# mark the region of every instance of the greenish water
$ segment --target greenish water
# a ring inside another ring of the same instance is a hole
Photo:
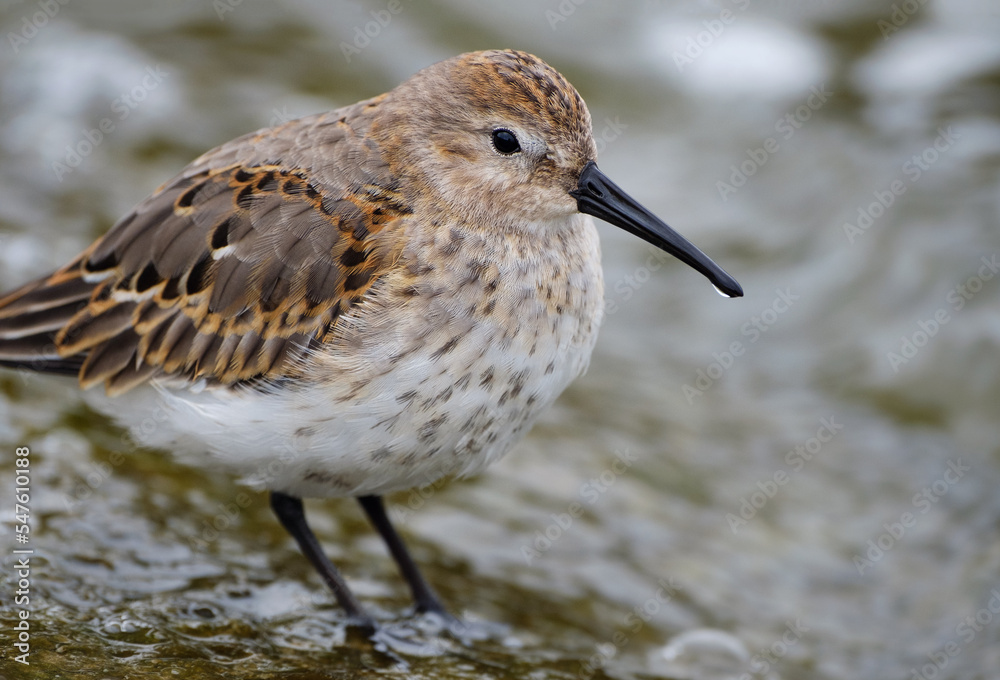
[[[111,422],[89,410],[71,382],[0,373],[0,676],[4,678],[845,678],[995,678],[1000,664],[1000,361],[1000,228],[1000,18],[991,3],[960,0],[926,3],[765,3],[458,2],[329,2],[235,3],[70,2],[42,22],[37,2],[0,0],[0,289],[57,268],[197,154],[246,131],[381,93],[426,64],[467,50],[509,46],[535,52],[568,76],[592,108],[604,171],[737,276],[748,295],[724,301],[696,274],[610,227],[602,227],[609,313],[591,367],[509,457],[476,479],[392,497],[391,510],[433,586],[466,619],[499,624],[491,639],[464,644],[430,635],[431,655],[389,653],[346,631],[340,610],[257,494],[229,479],[182,466],[157,451],[130,451]],[[387,622],[405,623],[409,598],[381,544],[352,502],[309,502],[313,527],[362,600]],[[15,663],[14,450],[31,448],[31,666]],[[104,118],[112,127],[93,142]]]

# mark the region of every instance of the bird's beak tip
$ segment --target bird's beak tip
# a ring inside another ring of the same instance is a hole
[[[602,173],[594,161],[588,161],[580,173],[577,187],[569,192],[577,201],[579,211],[602,219],[637,236],[681,260],[707,277],[719,293],[726,297],[734,298],[743,296],[743,290],[738,282],[701,251],[626,193]]]

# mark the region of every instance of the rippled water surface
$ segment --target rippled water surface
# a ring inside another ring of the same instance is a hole
[[[308,2],[69,2],[48,18],[29,0],[0,0],[0,283],[4,290],[59,266],[197,154],[246,131],[381,93],[428,63],[468,50],[509,46],[535,52],[566,74],[591,106],[605,171],[739,278],[747,297],[725,301],[693,271],[603,224],[608,314],[591,366],[507,459],[475,479],[393,496],[390,507],[430,580],[465,619],[498,624],[485,642],[416,634],[430,649],[389,652],[346,630],[341,612],[258,494],[226,478],[182,466],[158,451],[126,452],[118,428],[88,408],[71,382],[0,372],[0,620],[0,676],[7,678],[591,678],[995,678],[1000,665],[1000,276],[1000,163],[1000,14],[992,2],[635,2]],[[388,623],[407,624],[408,596],[381,544],[352,502],[309,502],[312,525],[363,601]],[[15,663],[14,449],[31,447],[31,666]],[[80,146],[105,118],[112,126],[98,142]]]

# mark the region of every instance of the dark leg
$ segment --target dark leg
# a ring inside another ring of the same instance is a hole
[[[298,498],[278,492],[270,492],[271,506],[281,523],[297,542],[301,550],[330,588],[350,619],[362,627],[374,631],[376,627],[374,620],[366,613],[359,602],[349,589],[343,578],[323,551],[321,546],[306,522],[302,501]]]
[[[362,496],[357,498],[367,515],[386,543],[404,578],[410,587],[419,612],[431,612],[448,616],[446,609],[436,594],[423,577],[408,552],[404,543],[393,527],[385,511],[381,496]]]

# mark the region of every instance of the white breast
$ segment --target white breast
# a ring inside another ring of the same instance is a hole
[[[528,262],[516,249],[489,253],[497,285],[488,291],[484,280],[470,281],[465,268],[477,249],[463,247],[464,256],[430,273],[424,293],[400,304],[390,286],[340,320],[346,332],[308,363],[311,380],[297,384],[282,383],[265,390],[205,389],[199,392],[162,386],[112,401],[99,398],[97,405],[118,418],[143,445],[173,450],[195,465],[219,467],[241,475],[250,483],[302,497],[352,496],[384,493],[425,484],[447,475],[468,475],[499,458],[528,430],[538,416],[588,364],[602,314],[603,288],[596,231],[590,219],[578,214],[560,225],[560,248],[537,245]],[[447,244],[423,243],[424,255]],[[495,303],[487,314],[484,299]]]

